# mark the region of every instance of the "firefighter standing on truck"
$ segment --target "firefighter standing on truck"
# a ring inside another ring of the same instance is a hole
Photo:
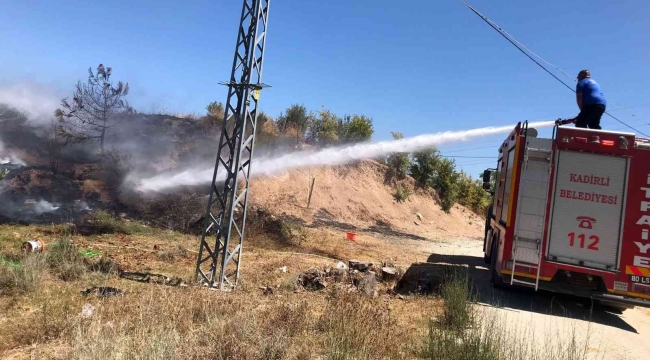
[[[606,109],[606,101],[603,93],[600,87],[590,76],[590,70],[583,70],[577,75],[578,83],[576,87],[576,101],[580,111],[579,115],[573,119],[555,121],[557,125],[564,125],[570,123],[574,123],[577,128],[601,129],[600,120]]]

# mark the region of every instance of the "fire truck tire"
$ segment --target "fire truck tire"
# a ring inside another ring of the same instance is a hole
[[[483,249],[484,251],[484,263],[489,265],[491,260],[489,255],[488,254],[488,249],[487,247],[489,243],[488,240],[492,235],[491,233],[490,220],[493,206],[491,204],[487,209],[485,226],[484,243]]]
[[[498,240],[493,238],[492,244],[491,259],[490,263],[491,283],[494,288],[504,288],[505,284],[502,279],[496,268],[496,264],[498,253]]]
[[[490,263],[491,265],[491,257],[492,256],[488,255],[488,251],[487,246],[489,246],[489,242],[488,239],[492,237],[492,233],[491,229],[488,229],[485,236],[484,241],[484,263],[489,265]]]

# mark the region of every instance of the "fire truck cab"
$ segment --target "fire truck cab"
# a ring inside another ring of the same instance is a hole
[[[650,305],[650,140],[637,137],[630,133],[555,126],[551,139],[537,138],[537,132],[525,122],[517,125],[499,148],[499,157],[496,169],[485,170],[483,178],[484,187],[493,193],[493,203],[488,209],[485,228],[484,249],[485,260],[490,266],[492,284],[496,287],[516,285],[586,297],[620,309]]]

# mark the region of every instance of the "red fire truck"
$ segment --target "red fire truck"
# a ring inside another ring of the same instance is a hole
[[[552,139],[537,138],[537,131],[524,122],[517,125],[499,149],[499,158],[496,169],[487,169],[483,175],[484,188],[492,190],[494,200],[488,211],[485,229],[484,250],[485,260],[490,266],[492,284],[497,287],[514,285],[587,297],[622,310],[636,306],[650,306],[650,139],[639,138],[631,133],[564,127],[554,127]]]

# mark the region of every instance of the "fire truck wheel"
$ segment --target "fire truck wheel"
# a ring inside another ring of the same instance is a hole
[[[500,275],[496,269],[496,262],[498,254],[498,239],[493,239],[492,244],[491,258],[490,267],[491,279],[491,283],[494,288],[504,288],[504,283]]]
[[[492,232],[490,228],[489,230],[487,230],[484,240],[484,263],[487,264],[491,264],[491,256],[489,255],[488,254],[487,248],[488,244],[488,240],[491,236],[492,238]]]

